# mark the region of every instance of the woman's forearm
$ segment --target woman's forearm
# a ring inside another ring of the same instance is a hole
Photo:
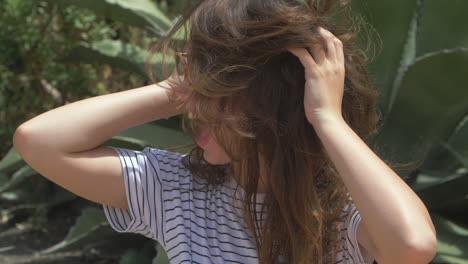
[[[373,254],[379,263],[427,263],[433,258],[437,248],[437,243],[435,230],[427,209],[421,200],[407,184],[370,149],[343,119],[333,118],[324,118],[320,122],[318,118],[314,127],[330,158],[333,162],[348,190],[360,213],[368,231],[370,239],[374,242],[376,248]]]
[[[155,120],[180,114],[182,110],[177,110],[174,103],[170,101],[165,88],[166,81],[159,83],[115,93],[93,97],[68,104],[41,114],[22,124],[17,130],[15,134],[26,136],[27,145],[34,145],[34,148],[41,149],[45,148],[68,153],[90,150],[99,146],[112,137],[129,128]]]

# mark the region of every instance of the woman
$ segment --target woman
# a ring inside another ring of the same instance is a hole
[[[371,86],[362,54],[353,42],[355,36],[347,22],[347,3],[335,4],[331,1],[259,0],[202,0],[179,20],[167,39],[160,44],[166,54],[169,41],[180,27],[189,23],[189,38],[183,45],[182,60],[184,72],[177,71],[165,81],[139,88],[75,102],[40,115],[20,126],[14,135],[14,145],[26,161],[41,174],[78,195],[102,204],[109,223],[117,232],[135,232],[157,240],[165,248],[171,263],[369,263],[376,259],[379,263],[428,263],[434,255],[437,246],[434,226],[423,203],[401,178],[371,151],[363,140],[376,131],[377,115],[375,109],[377,93]],[[150,147],[141,151],[99,146],[106,140],[130,127],[182,113],[184,129],[192,135],[198,146],[186,155]]]

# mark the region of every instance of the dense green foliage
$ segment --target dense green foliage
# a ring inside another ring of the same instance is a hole
[[[4,0],[0,6],[0,24],[2,28],[0,35],[0,141],[5,143],[0,146],[0,157],[3,157],[12,145],[11,138],[16,127],[24,121],[48,110],[70,102],[118,90],[125,89],[131,85],[139,85],[143,79],[138,74],[120,71],[102,63],[78,62],[68,59],[73,53],[78,43],[89,43],[116,38],[128,40],[139,33],[122,23],[112,21],[96,14],[91,11],[71,5],[63,7],[55,3],[39,1]],[[151,39],[147,37],[146,41],[145,46]]]
[[[379,107],[383,116],[379,133],[368,142],[380,156],[396,162],[414,162],[412,166],[396,169],[398,174],[409,178],[408,182],[423,200],[430,211],[437,229],[439,244],[437,261],[456,263],[468,263],[468,124],[468,44],[465,11],[468,3],[463,1],[444,2],[417,0],[399,0],[384,2],[375,0],[353,1],[355,8],[374,28],[382,40],[382,48],[370,65],[375,86],[382,94]],[[24,162],[11,146],[11,136],[17,126],[31,117],[63,104],[88,97],[140,86],[147,80],[142,64],[150,43],[165,35],[182,9],[184,1],[162,1],[138,0],[129,5],[123,0],[85,1],[81,0],[36,1],[7,0],[0,8],[0,62],[0,136],[6,139],[0,150],[8,154],[0,163],[0,202],[7,202],[11,206],[1,212],[10,217],[19,206],[32,208],[32,218],[47,221],[43,213],[77,197],[45,180]],[[154,122],[130,129],[105,143],[113,146],[141,149],[148,145],[163,148],[190,141],[180,131],[177,118]],[[102,239],[111,233],[100,210],[86,209],[62,242],[43,252],[52,252]],[[163,251],[155,241],[128,250],[122,257],[121,263],[168,263]],[[156,74],[160,74],[160,61],[157,55],[152,63]]]

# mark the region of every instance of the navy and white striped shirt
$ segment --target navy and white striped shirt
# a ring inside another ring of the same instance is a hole
[[[137,233],[158,241],[164,248],[171,263],[259,263],[253,237],[242,218],[240,200],[234,197],[236,186],[238,195],[245,194],[244,190],[239,186],[233,177],[218,186],[200,191],[190,189],[199,189],[204,187],[206,182],[202,179],[193,178],[189,170],[182,165],[181,160],[185,155],[174,152],[147,147],[141,151],[130,150],[122,148],[108,147],[115,150],[119,155],[123,171],[129,209],[116,208],[103,204],[103,208],[108,222],[112,228],[118,232],[128,232]],[[372,263],[373,259],[360,249],[356,236],[356,231],[361,218],[355,206],[343,210],[353,210],[342,229],[342,244],[335,263],[349,264],[354,263]],[[262,199],[261,193],[257,199]]]

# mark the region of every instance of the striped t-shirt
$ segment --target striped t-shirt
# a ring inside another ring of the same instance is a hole
[[[166,252],[171,264],[188,263],[239,263],[243,264],[259,262],[253,237],[242,218],[239,200],[234,197],[234,191],[237,186],[237,194],[241,195],[246,192],[239,186],[233,177],[218,186],[211,188],[206,188],[202,191],[189,189],[199,189],[205,187],[206,180],[193,178],[191,172],[180,162],[184,155],[175,152],[147,147],[140,151],[111,147],[118,153],[122,166],[129,209],[116,208],[103,204],[104,213],[111,227],[118,232],[128,232],[137,233],[156,240],[162,245]],[[372,263],[373,259],[359,248],[356,236],[356,231],[361,218],[357,208],[353,205],[353,210],[342,229],[342,243],[335,263]],[[257,195],[257,200],[262,199],[262,195]]]

